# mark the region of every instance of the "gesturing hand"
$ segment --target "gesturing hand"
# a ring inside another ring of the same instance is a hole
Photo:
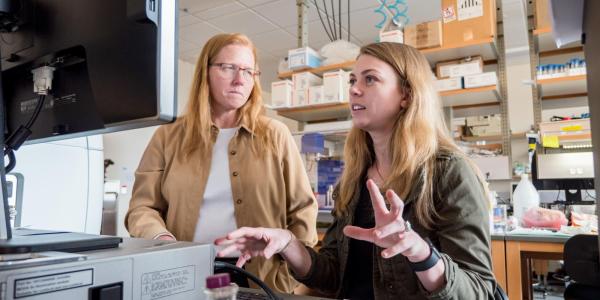
[[[406,227],[406,223],[402,216],[404,203],[393,190],[387,190],[386,197],[390,203],[391,209],[387,209],[384,199],[374,181],[370,179],[366,183],[368,188],[374,211],[375,223],[375,227],[369,229],[353,226],[346,226],[343,233],[350,238],[367,241],[385,249],[382,253],[383,258],[388,258],[400,254],[406,256],[410,261],[415,262],[423,261],[429,256],[430,252],[428,244],[415,232]]]
[[[217,253],[217,257],[222,257],[237,250],[242,254],[239,258],[236,265],[241,268],[251,257],[262,256],[268,259],[283,250],[289,245],[293,238],[293,234],[288,230],[280,229],[243,227],[231,232],[225,237],[215,240],[215,245],[222,246],[228,246]]]

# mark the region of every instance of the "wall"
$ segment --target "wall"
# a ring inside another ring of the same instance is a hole
[[[123,188],[118,198],[117,229],[117,235],[122,236],[129,236],[124,225],[124,218],[128,208],[134,180],[134,173],[138,165],[144,151],[157,126],[131,130],[107,134],[103,135],[104,147],[104,155],[105,159],[111,159],[115,164],[107,168],[106,177],[108,179],[120,180]],[[194,65],[180,60],[178,66],[178,85],[177,96],[178,116],[182,113],[185,108],[191,83],[193,76]]]

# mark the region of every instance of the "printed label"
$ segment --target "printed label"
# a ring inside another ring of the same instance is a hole
[[[141,288],[142,300],[149,300],[161,298],[180,293],[194,290],[195,278],[194,266],[188,266],[184,267],[147,273],[142,274],[142,283]]]
[[[457,0],[458,20],[461,21],[474,18],[481,17],[483,16],[483,0]]]
[[[14,298],[18,298],[29,297],[35,295],[49,293],[84,286],[93,285],[93,269],[87,269],[87,270],[59,273],[41,276],[19,279],[15,280],[14,285]]]

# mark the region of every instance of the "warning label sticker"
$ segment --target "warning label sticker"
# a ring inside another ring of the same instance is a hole
[[[49,293],[93,284],[93,269],[87,269],[85,270],[52,274],[14,280],[14,298],[18,298],[29,297],[35,295]]]
[[[149,300],[161,298],[172,295],[193,290],[194,290],[195,278],[194,266],[186,266],[184,267],[147,273],[143,273],[141,280],[142,280],[141,289],[142,300]]]

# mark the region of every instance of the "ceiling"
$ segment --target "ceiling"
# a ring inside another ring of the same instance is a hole
[[[179,58],[194,65],[205,42],[215,34],[225,32],[240,32],[249,36],[258,49],[259,62],[262,73],[260,81],[264,91],[270,91],[270,83],[277,80],[279,60],[286,56],[289,49],[297,48],[297,13],[296,0],[179,0]],[[328,4],[328,11],[331,17],[331,3],[334,3],[337,11],[338,3],[341,3],[343,37],[347,40],[348,1],[350,2],[350,31],[351,41],[359,46],[375,41],[379,31],[375,26],[382,21],[382,16],[374,11],[382,5],[378,0],[308,0],[308,45],[317,50],[330,41],[324,29],[313,1],[317,3],[324,19],[324,2]],[[382,0],[387,3],[406,2],[407,12],[411,24],[423,22],[440,18],[441,9],[432,9],[433,7],[441,8],[441,0]]]
[[[275,64],[281,58],[287,55],[288,49],[296,48],[297,14],[296,0],[179,0],[180,13],[179,20],[179,57],[183,60],[194,64],[203,45],[211,36],[223,32],[240,32],[248,35],[258,48],[258,53],[264,72],[266,64]],[[378,35],[378,29],[374,26],[382,20],[382,16],[374,11],[382,4],[377,0],[350,0],[350,28],[351,42],[360,45],[375,41]],[[441,7],[440,0],[401,0],[407,3],[408,9],[407,13],[411,19],[412,24],[440,18],[440,9],[432,9],[432,7]],[[309,45],[318,50],[329,41],[312,0],[310,0],[308,9]],[[323,2],[328,3],[328,10],[331,16],[331,3],[335,3],[336,9],[341,1],[343,38],[347,39],[348,0],[335,1],[315,0],[324,16]]]

